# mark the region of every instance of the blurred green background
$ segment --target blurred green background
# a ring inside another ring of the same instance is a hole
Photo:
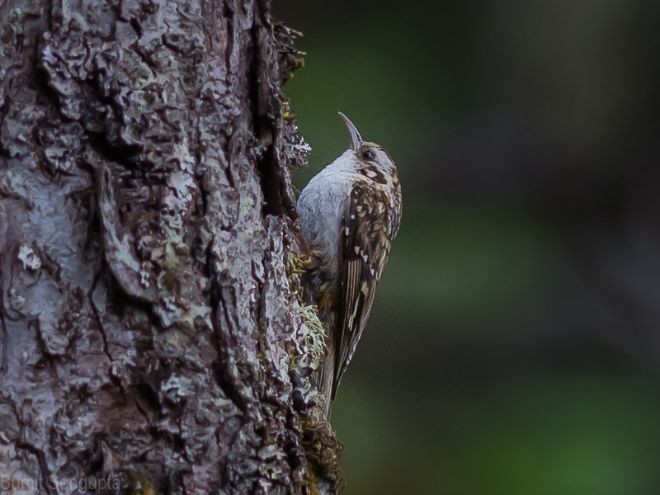
[[[306,65],[284,88],[303,132],[313,149],[309,167],[295,176],[299,187],[345,149],[350,142],[336,111],[348,113],[366,137],[387,147],[399,166],[404,195],[404,218],[364,338],[342,385],[332,418],[343,444],[347,494],[583,495],[656,495],[660,493],[660,28],[660,5],[657,1],[605,0],[410,2],[365,0],[322,2],[290,0],[275,5],[276,16],[305,34],[297,46],[307,52]]]

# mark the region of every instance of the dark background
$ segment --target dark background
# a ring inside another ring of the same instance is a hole
[[[285,86],[303,133],[313,148],[310,167],[296,175],[300,187],[350,143],[336,110],[347,112],[367,138],[388,147],[399,167],[404,193],[404,218],[365,335],[341,388],[332,418],[343,444],[348,494],[583,495],[660,494],[660,5],[657,1],[603,0],[416,2],[287,0],[275,6],[277,16],[306,35],[297,45],[306,52],[306,66]]]

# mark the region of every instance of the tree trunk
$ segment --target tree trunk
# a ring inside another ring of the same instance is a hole
[[[15,493],[224,493],[330,493],[337,490],[339,447],[329,426],[320,419],[320,402],[309,380],[323,350],[323,336],[314,309],[301,300],[300,270],[303,266],[289,169],[305,164],[307,146],[289,116],[280,88],[299,61],[292,42],[296,34],[272,20],[267,0],[1,0],[0,5],[0,447],[0,492],[12,487]]]

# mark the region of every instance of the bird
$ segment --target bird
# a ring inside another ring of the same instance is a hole
[[[363,139],[355,124],[345,115],[339,111],[350,137],[350,147],[312,178],[302,191],[297,202],[300,230],[309,250],[311,262],[307,277],[311,295],[318,308],[318,315],[325,331],[326,351],[315,380],[318,389],[324,399],[324,414],[329,420],[330,406],[336,395],[341,379],[352,359],[369,317],[378,284],[389,256],[392,241],[397,235],[401,221],[402,203],[401,187],[396,165],[386,150],[378,144]]]

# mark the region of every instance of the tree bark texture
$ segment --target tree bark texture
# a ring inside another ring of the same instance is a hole
[[[339,446],[329,426],[319,419],[320,401],[309,380],[323,351],[323,334],[314,310],[302,300],[300,282],[302,262],[290,170],[306,163],[308,149],[290,116],[280,89],[301,57],[292,46],[296,33],[273,20],[267,0],[0,0],[0,488],[26,493],[122,493],[157,494],[331,493],[337,490]]]

